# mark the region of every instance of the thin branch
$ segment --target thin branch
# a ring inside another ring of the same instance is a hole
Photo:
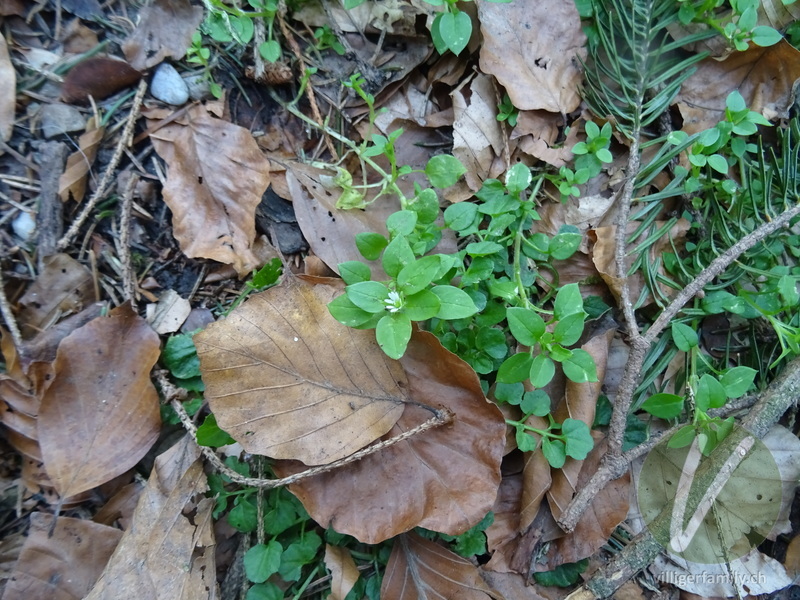
[[[130,226],[131,212],[133,200],[134,190],[139,178],[135,173],[131,173],[122,195],[122,203],[120,219],[120,231],[119,246],[117,249],[119,255],[123,273],[123,287],[125,299],[130,301],[133,308],[136,309],[136,280],[131,260],[130,243]]]
[[[2,273],[2,269],[0,267],[0,311],[11,335],[18,353],[23,351],[23,340],[15,318],[5,293],[5,286]]]
[[[130,144],[133,131],[147,86],[146,80],[142,79],[139,84],[124,130],[116,146],[111,159],[107,166],[102,178],[95,191],[67,232],[57,243],[57,249],[63,250],[71,243],[83,224],[96,206],[104,197],[126,146]]]

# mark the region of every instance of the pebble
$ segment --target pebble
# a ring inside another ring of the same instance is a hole
[[[85,127],[86,121],[80,110],[72,106],[61,103],[54,103],[43,106],[39,114],[41,120],[40,125],[43,136],[49,139],[69,132],[82,131]]]
[[[213,98],[210,89],[210,84],[206,77],[202,74],[187,76],[184,80],[188,88],[189,96],[193,101],[200,101]]]
[[[32,239],[34,233],[36,228],[36,224],[34,219],[31,214],[23,210],[12,222],[11,225],[14,232],[23,242],[27,242]]]
[[[161,101],[173,105],[181,105],[187,102],[189,98],[189,92],[186,83],[173,66],[167,63],[162,63],[157,69],[151,83],[150,90],[152,96]]]

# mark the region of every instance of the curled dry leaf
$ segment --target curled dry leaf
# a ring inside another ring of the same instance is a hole
[[[95,119],[91,118],[87,126],[87,131],[79,137],[79,149],[69,156],[64,170],[59,179],[59,196],[63,203],[71,199],[78,203],[83,200],[86,190],[87,176],[94,162],[105,132],[105,127],[95,127]]]
[[[19,301],[23,308],[20,314],[21,329],[24,336],[31,337],[55,321],[64,314],[77,313],[90,302],[93,296],[93,286],[91,273],[76,260],[65,254],[56,254],[43,258],[44,267],[37,278]]]
[[[167,58],[179,60],[185,56],[187,48],[191,47],[191,38],[203,19],[204,12],[202,6],[193,6],[189,0],[158,0],[142,9],[139,14],[139,22],[135,30],[123,44],[123,51],[127,59],[135,69],[144,70],[152,68]]]
[[[161,424],[158,395],[148,376],[159,355],[159,337],[128,305],[124,305],[76,330],[60,343],[54,364],[54,380],[42,397],[37,426],[45,466],[54,486],[62,496],[66,497],[94,488],[133,467],[146,453],[158,437]]]
[[[582,76],[578,58],[586,55],[585,46],[586,38],[581,28],[580,18],[574,3],[561,0],[544,0],[532,3],[522,2],[500,4],[484,0],[476,2],[484,41],[480,51],[480,66],[483,73],[494,76],[506,90],[514,106],[522,110],[534,110],[541,109],[566,115],[579,107],[581,101],[578,89]]]
[[[200,600],[220,597],[215,577],[213,520],[211,516],[215,499],[204,497],[208,487],[198,447],[186,436],[156,459],[155,466],[134,513],[132,525],[125,533],[97,583],[85,600],[104,600],[110,598],[135,598],[139,600]]]
[[[31,515],[30,528],[15,568],[5,588],[4,598],[48,598],[54,600],[80,600],[91,590],[120,540],[122,534],[120,530],[83,519],[59,517],[44,513],[36,512]]]
[[[325,564],[328,570],[331,574],[331,592],[326,600],[344,600],[359,578],[360,574],[355,562],[347,548],[326,544],[325,557]]]
[[[424,432],[383,449],[352,464],[302,481],[289,487],[314,519],[324,527],[331,526],[364,542],[374,544],[418,526],[453,535],[462,533],[480,521],[492,507],[500,481],[500,466],[505,444],[505,421],[496,405],[486,400],[475,372],[462,360],[442,347],[436,337],[426,332],[414,332],[404,357],[400,361],[407,375],[411,400],[417,404],[407,404],[401,417],[383,440],[402,434],[430,418],[432,414],[423,405],[448,409],[455,414],[454,422]],[[304,467],[295,461],[275,464],[276,473],[282,476],[302,471]]]
[[[380,597],[387,600],[417,600],[423,598],[457,598],[461,600],[473,600],[502,599],[501,595],[491,589],[482,578],[477,567],[470,562],[447,549],[414,533],[408,533],[398,537],[395,541],[382,583]]]
[[[699,63],[697,70],[683,85],[675,101],[684,120],[683,130],[690,134],[715,126],[719,121],[724,119],[725,101],[731,90],[738,90],[744,98],[749,108],[764,115],[767,119],[788,118],[790,105],[795,100],[794,85],[800,77],[800,52],[784,40],[778,44],[765,48],[753,46],[745,52],[736,52],[723,62],[709,58]]]
[[[214,324],[195,336],[207,398],[219,425],[249,452],[281,459],[296,459],[308,465],[325,464],[347,456],[385,434],[398,420],[408,399],[406,377],[401,366],[382,352],[372,331],[351,329],[341,324],[330,315],[326,304],[342,291],[329,285],[313,285],[301,279],[289,278],[284,284],[252,296],[224,320]]]
[[[102,100],[121,90],[138,82],[143,74],[124,61],[109,57],[92,57],[78,64],[70,70],[64,80],[61,95],[63,101],[72,104],[88,104],[90,97],[96,100]]]
[[[0,80],[3,84],[0,88],[0,141],[7,141],[11,138],[15,117],[16,91],[16,72],[11,62],[6,41],[3,35],[0,33]]]
[[[240,277],[248,275],[259,263],[252,250],[256,238],[255,225],[255,211],[269,184],[269,162],[261,153],[251,133],[242,127],[211,117],[201,105],[188,110],[186,120],[169,124],[150,134],[156,151],[169,165],[167,181],[163,191],[165,201],[173,214],[173,230],[183,252],[189,257],[202,257],[233,265]]]

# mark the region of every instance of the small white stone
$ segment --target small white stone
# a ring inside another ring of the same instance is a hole
[[[12,228],[14,232],[22,241],[26,242],[31,239],[36,228],[36,224],[34,219],[27,211],[22,211],[12,222]]]
[[[173,66],[167,63],[162,63],[157,69],[151,83],[150,90],[151,94],[157,99],[163,102],[173,105],[181,105],[187,102],[189,97],[188,87],[180,75]]]

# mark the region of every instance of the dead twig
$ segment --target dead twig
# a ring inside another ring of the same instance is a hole
[[[622,455],[621,449],[628,413],[641,373],[646,351],[686,303],[745,252],[779,229],[788,225],[792,219],[800,214],[800,204],[785,211],[771,221],[764,223],[711,262],[700,274],[675,297],[644,335],[635,336],[631,341],[632,347],[616,399],[609,432],[609,450],[604,458],[600,468],[586,485],[578,492],[558,519],[560,527],[569,533],[574,529],[581,516],[597,493],[611,480],[619,477],[626,472],[631,460],[641,455],[632,450]]]
[[[105,195],[121,158],[125,147],[130,144],[135,123],[139,115],[141,105],[147,86],[146,80],[142,79],[139,84],[131,109],[122,134],[109,163],[95,191],[67,232],[57,243],[57,250],[63,250],[71,243],[83,224],[99,202]]]
[[[41,145],[41,164],[48,166],[41,174],[40,187],[41,185],[39,208],[37,216],[38,241],[37,250],[39,268],[41,271],[43,258],[56,252],[57,242],[63,232],[63,204],[59,195],[59,184],[67,155],[68,150],[66,145],[60,142],[46,142]]]
[[[117,250],[122,267],[123,275],[123,291],[125,299],[130,301],[134,310],[136,310],[136,279],[131,259],[130,244],[130,222],[134,191],[136,185],[139,179],[137,174],[131,173],[122,195],[122,202],[120,220],[120,231],[119,242]]]
[[[23,346],[23,340],[15,318],[5,293],[5,286],[2,273],[2,269],[0,269],[0,311],[12,337],[15,346],[18,352],[22,352]]]

